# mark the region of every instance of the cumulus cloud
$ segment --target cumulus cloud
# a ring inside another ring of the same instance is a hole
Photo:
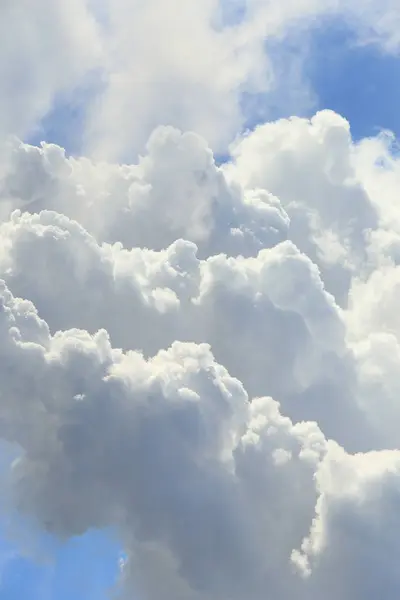
[[[379,593],[394,599],[400,582],[396,566],[400,460],[397,426],[399,415],[400,322],[397,311],[400,276],[399,159],[391,133],[354,143],[348,121],[331,111],[320,111],[310,119],[293,118],[264,123],[241,135],[240,92],[267,90],[273,78],[264,43],[268,36],[284,37],[294,22],[305,29],[314,16],[347,13],[362,40],[384,43],[387,51],[397,51],[390,1],[381,10],[374,2],[344,4],[309,0],[274,3],[249,0],[226,22],[218,2],[76,2],[66,12],[56,1],[32,11],[25,3],[4,4],[0,28],[14,64],[35,65],[35,76],[20,81],[0,50],[0,67],[7,91],[0,101],[0,440],[18,448],[19,456],[2,480],[0,501],[11,498],[15,510],[34,527],[65,539],[93,528],[114,527],[127,558],[121,568],[121,595],[140,599],[229,600],[252,598],[373,600]],[[57,94],[72,90],[93,67],[100,65],[107,77],[85,133],[92,157],[71,157],[57,144],[30,145],[5,133],[23,134],[48,110]],[[128,164],[95,160],[96,155],[116,157],[131,144],[143,149],[138,159]],[[233,139],[226,162],[219,166],[213,152]]]
[[[370,196],[367,183],[357,171],[358,163],[357,147],[352,142],[348,123],[340,116],[330,111],[322,111],[309,120],[295,118],[261,125],[249,136],[239,140],[231,149],[235,159],[234,167],[228,167],[234,178],[238,178],[245,187],[259,187],[268,189],[278,196],[290,219],[290,238],[320,266],[325,283],[341,304],[346,300],[352,274],[362,269],[367,259],[368,233],[371,229],[377,229],[379,219],[376,206]]]
[[[48,529],[62,536],[82,533],[88,528],[112,524],[119,528],[132,560],[126,577],[132,576],[147,598],[157,596],[156,572],[159,568],[165,594],[205,597],[241,596],[246,590],[261,596],[265,585],[272,585],[278,592],[290,585],[284,576],[291,548],[300,543],[313,512],[316,496],[313,473],[326,452],[326,440],[314,422],[295,425],[280,413],[278,404],[268,397],[250,402],[242,384],[215,361],[208,345],[176,342],[149,359],[132,350],[126,353],[113,349],[104,329],[93,335],[75,329],[50,335],[47,324],[40,319],[32,303],[14,298],[3,284],[1,295],[2,366],[8,377],[2,389],[0,432],[7,441],[18,443],[24,452],[13,468],[15,502],[20,510],[40,521]],[[268,557],[268,546],[275,539],[276,551]],[[135,576],[137,563],[141,566],[137,582]]]
[[[111,243],[120,242],[127,248],[138,246],[161,250],[181,237],[197,243],[202,256],[220,252],[250,256],[262,248],[272,246],[278,241],[286,239],[289,220],[277,199],[266,190],[243,190],[237,185],[229,185],[220,169],[216,166],[212,152],[202,138],[192,133],[183,133],[172,128],[159,128],[153,134],[147,145],[147,153],[137,165],[124,166],[92,163],[86,159],[66,159],[64,151],[59,146],[43,144],[41,149],[12,140],[7,144],[9,163],[1,182],[2,196],[9,206],[38,211],[43,208],[57,210],[78,221],[99,240]]]
[[[324,597],[331,599],[339,597],[372,599],[382,592],[387,597],[393,597],[400,583],[398,572],[394,565],[396,555],[398,551],[398,537],[395,533],[398,527],[397,506],[399,498],[399,452],[395,451],[349,456],[333,445],[320,464],[316,479],[319,492],[315,516],[310,534],[302,543],[302,552],[294,551],[292,559],[308,582],[311,597],[318,597],[318,590],[326,586]]]
[[[137,248],[127,251],[119,245],[99,245],[82,227],[55,212],[42,212],[38,215],[16,213],[0,228],[3,244],[0,259],[0,274],[16,293],[33,301],[53,331],[78,326],[93,332],[104,326],[118,347],[140,349],[148,356],[177,339],[210,343],[218,360],[243,382],[251,394],[270,394],[280,398],[292,415],[302,418],[308,417],[316,394],[328,386],[336,401],[334,406],[323,411],[327,427],[334,430],[337,419],[334,415],[352,377],[351,359],[343,360],[347,353],[343,317],[332,296],[325,292],[316,267],[288,241],[248,258],[217,255],[199,261],[194,243],[179,240],[163,251],[158,252]],[[113,310],[118,306],[118,319]]]
[[[397,588],[395,523],[399,456],[397,449],[399,330],[396,308],[398,228],[393,199],[397,183],[397,162],[386,136],[354,144],[346,120],[327,110],[309,120],[289,119],[263,125],[234,144],[230,161],[219,167],[203,137],[171,128],[158,128],[148,141],[146,154],[134,165],[117,165],[67,157],[62,148],[50,144],[34,147],[12,139],[2,146],[7,159],[0,183],[4,217],[0,225],[1,328],[1,370],[0,437],[20,448],[20,457],[12,467],[9,492],[18,511],[37,526],[65,538],[95,527],[115,527],[128,558],[121,572],[121,593],[150,599],[155,597],[209,599],[276,596],[283,598],[372,598],[378,589]],[[373,580],[364,577],[375,568]]]

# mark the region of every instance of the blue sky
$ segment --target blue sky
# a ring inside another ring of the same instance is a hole
[[[108,591],[116,581],[120,554],[118,546],[112,541],[112,537],[104,532],[90,532],[79,538],[75,538],[64,544],[52,544],[52,559],[38,563],[20,554],[6,540],[3,531],[3,539],[0,549],[0,559],[2,563],[0,593],[1,600],[51,600],[55,597],[59,600],[101,600],[108,597]]]
[[[0,512],[0,600],[7,600],[75,600],[104,600],[109,597],[109,590],[117,582],[120,560],[123,556],[120,548],[111,531],[90,531],[82,536],[71,539],[64,543],[49,535],[42,535],[40,540],[27,522],[18,518],[18,526],[16,530],[16,516]],[[15,451],[7,445],[0,443],[0,485],[4,480],[10,463],[16,456]],[[31,559],[34,548],[35,560]],[[32,539],[35,543],[32,549]]]
[[[357,45],[354,34],[342,21],[326,21],[324,28],[316,28],[311,37],[310,56],[306,72],[313,88],[317,93],[320,107],[332,109],[341,114],[350,121],[352,133],[355,139],[375,135],[381,129],[391,129],[398,137],[400,133],[400,114],[398,109],[400,100],[400,64],[399,57],[385,55],[377,46],[363,46]]]
[[[314,106],[301,105],[297,113],[301,116],[309,115],[319,108],[330,108],[340,113],[350,121],[353,137],[357,139],[376,134],[379,129],[388,128],[400,136],[400,63],[399,59],[382,54],[378,48],[357,46],[350,30],[340,21],[325,21],[323,25],[315,28],[307,39],[309,57],[303,72],[317,100]],[[3,530],[0,545],[0,559],[2,563],[0,582],[0,600],[43,600],[55,598],[59,600],[100,600],[107,597],[107,591],[117,576],[120,551],[118,545],[107,532],[91,532],[82,537],[55,546],[55,555],[52,563],[36,564],[18,554],[20,549],[7,540]],[[42,122],[40,127],[28,140],[34,143],[43,140],[57,143],[65,147],[68,153],[80,153],[80,134],[85,114],[85,106],[92,92],[82,90],[74,99],[61,99],[53,110]],[[284,77],[268,106],[270,118],[284,117],[296,112],[295,100],[290,101],[290,90],[285,89]],[[263,106],[256,102],[247,102],[247,126],[252,127],[263,117]],[[282,67],[288,66],[296,54],[296,47],[287,46]]]
[[[269,97],[267,104],[263,98],[247,98],[247,127],[251,129],[259,122],[267,118],[271,120],[292,115],[308,117],[314,114],[316,110],[329,108],[345,117],[350,123],[353,138],[357,140],[366,137],[376,135],[381,129],[389,129],[400,136],[400,114],[398,109],[400,101],[400,59],[383,52],[377,45],[362,45],[358,44],[354,33],[344,21],[339,19],[326,18],[316,21],[315,26],[307,34],[295,35],[281,43],[272,45],[270,49],[276,61],[279,76],[276,89]],[[306,59],[299,74],[299,88],[293,91],[293,71],[299,63],[299,50]],[[307,99],[307,91],[312,92]],[[284,80],[287,74],[288,83]]]
[[[65,148],[67,154],[77,155],[81,152],[82,132],[90,103],[101,89],[103,83],[101,75],[98,71],[93,71],[90,76],[86,78],[85,85],[74,91],[73,96],[68,95],[59,97],[54,104],[53,108],[42,120],[31,134],[26,141],[35,145],[43,141],[55,143]]]

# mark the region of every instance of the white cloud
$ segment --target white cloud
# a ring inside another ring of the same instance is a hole
[[[388,134],[354,144],[347,121],[331,111],[318,112],[311,120],[295,118],[262,124],[246,136],[237,135],[229,163],[217,167],[212,150],[230,140],[241,119],[237,96],[244,87],[258,91],[268,87],[269,66],[262,44],[268,35],[285,36],[294,22],[305,28],[312,17],[334,11],[350,13],[363,40],[372,32],[392,52],[398,44],[387,17],[396,7],[388,3],[383,14],[372,1],[361,18],[360,3],[296,2],[249,2],[243,21],[229,28],[216,22],[217,2],[118,2],[72,3],[68,14],[60,4],[4,4],[1,25],[12,60],[36,65],[33,78],[18,82],[19,105],[10,91],[1,99],[0,193],[0,439],[18,446],[21,456],[11,469],[11,482],[2,481],[1,501],[10,494],[18,511],[38,527],[65,538],[102,525],[116,528],[127,556],[121,575],[124,594],[142,599],[228,600],[271,597],[287,600],[359,600],[397,596],[396,534],[400,455],[398,450],[400,323],[397,313],[400,275],[399,162]],[[101,64],[108,73],[109,84],[94,110],[88,141],[94,153],[116,155],[132,146],[146,147],[135,164],[100,163],[88,158],[67,158],[64,150],[53,143],[34,147],[3,135],[24,133],[46,111],[59,91],[72,90],[93,65]],[[0,68],[6,88],[18,79],[0,51]]]
[[[345,598],[364,597],[365,589],[359,572],[385,548],[386,538],[376,533],[374,554],[365,556],[360,539],[369,526],[355,495],[332,470],[335,463],[362,465],[376,455],[380,469],[368,485],[377,486],[391,454],[370,454],[375,449],[397,447],[397,376],[399,359],[393,243],[378,246],[378,239],[396,240],[396,218],[384,219],[388,202],[377,196],[373,178],[387,176],[387,198],[397,165],[380,141],[353,145],[346,121],[326,111],[308,121],[296,119],[264,125],[234,146],[232,164],[218,168],[206,143],[198,136],[163,127],[153,134],[144,157],[136,165],[120,166],[67,158],[58,146],[31,147],[12,140],[3,148],[8,157],[1,185],[3,202],[13,213],[0,224],[0,274],[20,300],[3,287],[1,437],[22,447],[23,453],[14,470],[13,492],[17,508],[40,525],[64,537],[104,524],[117,527],[129,559],[122,572],[127,595],[132,587],[145,599],[158,596],[203,598],[264,597],[266,588],[283,598],[319,598],[326,584]],[[391,562],[376,574],[393,583],[397,579]],[[392,170],[376,166],[383,152]],[[333,586],[330,573],[345,572]],[[366,270],[358,272],[357,267],[368,258]],[[325,277],[334,294],[325,291]],[[383,511],[377,498],[373,510]],[[344,569],[346,555],[354,560]]]
[[[343,6],[344,14],[356,28],[360,39],[360,43],[369,44],[376,44],[386,52],[397,55],[400,49],[400,37],[399,33],[400,15],[400,11],[396,0],[384,0],[378,3],[373,0],[360,0],[350,3],[343,2]]]
[[[399,545],[397,533],[398,519],[400,453],[396,451],[364,454],[352,456],[347,455],[340,449],[332,447],[318,468],[317,477],[319,496],[316,506],[316,514],[309,536],[302,543],[303,555],[295,551],[292,557],[304,575],[310,578],[307,583],[311,597],[318,597],[318,590],[324,589],[324,597],[334,600],[339,597],[372,599],[383,593],[387,597],[394,597],[400,583],[398,571],[395,566]]]
[[[93,336],[82,330],[61,331],[51,338],[45,323],[39,319],[32,304],[14,298],[4,286],[2,291],[1,342],[1,363],[5,373],[0,432],[8,441],[20,444],[26,454],[14,464],[14,495],[18,508],[38,519],[47,529],[67,536],[96,526],[113,525],[119,528],[134,566],[137,561],[143,567],[134,582],[147,597],[154,597],[160,584],[169,598],[179,590],[193,596],[240,597],[246,589],[259,596],[271,576],[275,589],[285,589],[288,557],[293,546],[300,543],[314,508],[316,496],[312,475],[326,450],[325,440],[315,423],[294,425],[280,414],[278,405],[269,397],[250,403],[241,383],[215,362],[207,344],[177,343],[146,361],[139,353],[113,350],[104,329]],[[273,538],[276,550],[268,556],[268,547]],[[151,573],[145,570],[151,560]]]
[[[176,0],[167,3],[163,0],[150,0],[144,3],[139,0],[71,0],[67,9],[61,1],[41,0],[34,5],[26,0],[6,1],[0,9],[2,48],[0,55],[0,74],[3,82],[0,94],[0,136],[9,133],[26,136],[54,106],[60,96],[72,94],[94,67],[101,73],[101,84],[87,108],[88,119],[79,135],[87,151],[94,156],[113,160],[137,155],[143,148],[151,132],[157,125],[172,125],[183,130],[193,130],[204,136],[215,151],[224,151],[244,122],[241,100],[243,92],[260,94],[267,108],[269,91],[282,96],[273,101],[292,107],[291,97],[309,107],[314,98],[302,66],[306,58],[307,32],[321,17],[340,16],[355,29],[359,43],[377,43],[387,52],[399,52],[398,25],[399,13],[396,2],[321,0],[283,0],[279,2],[252,0],[242,0],[242,18],[226,23],[221,20],[221,0]],[[294,40],[295,54],[289,61],[286,57],[287,40]],[[281,46],[276,55],[269,53],[266,43],[272,41]],[[227,0],[225,13],[235,9],[236,0]]]
[[[289,236],[303,250],[319,264],[323,272],[325,283],[341,304],[347,298],[351,273],[359,270],[366,261],[367,237],[368,230],[377,228],[378,222],[377,210],[370,197],[368,184],[358,170],[358,160],[357,149],[352,142],[348,123],[341,117],[331,111],[321,111],[310,120],[294,118],[261,125],[247,137],[238,141],[231,149],[235,160],[234,165],[228,168],[234,178],[238,179],[246,187],[266,188],[277,195],[290,218]]]
[[[365,324],[366,314],[359,303],[347,312],[349,290],[355,286],[355,275],[364,272],[366,277],[382,259],[374,248],[374,238],[384,235],[381,205],[370,180],[376,160],[365,154],[365,147],[352,144],[346,120],[328,111],[317,114],[311,121],[297,119],[262,125],[233,148],[233,163],[218,169],[204,140],[193,134],[183,134],[169,127],[155,130],[145,155],[137,165],[123,166],[93,163],[85,159],[66,159],[60,147],[44,144],[41,149],[14,142],[9,147],[8,170],[2,182],[3,197],[10,205],[41,213],[34,216],[17,213],[1,227],[0,273],[17,295],[33,300],[53,331],[77,326],[93,332],[105,327],[117,347],[142,349],[149,357],[176,339],[211,343],[215,357],[242,381],[251,395],[273,395],[294,420],[317,419],[325,433],[354,451],[387,445],[387,426],[375,428],[369,415],[374,403],[370,394],[366,411],[365,392],[359,391],[358,346],[349,345],[348,335],[356,330],[358,315]],[[343,410],[347,415],[347,426],[343,426]],[[375,157],[383,151],[376,146]]]
[[[16,212],[1,228],[0,274],[18,295],[32,299],[53,332],[77,326],[93,332],[105,327],[118,347],[140,349],[150,356],[176,339],[211,343],[217,359],[245,384],[251,394],[273,394],[282,401],[289,412],[299,418],[308,418],[319,388],[329,386],[339,404],[344,385],[348,385],[345,337],[343,318],[332,297],[325,292],[316,267],[288,241],[246,259],[217,255],[199,261],[194,243],[179,240],[161,252],[138,249],[126,251],[118,245],[100,245],[78,225],[57,213],[45,212],[33,216]],[[328,427],[335,430],[337,421],[331,414],[337,407],[325,410],[321,416]],[[343,358],[345,368],[339,365]]]
[[[10,142],[8,167],[1,182],[2,196],[7,206],[39,210],[43,208],[60,211],[84,225],[97,239],[111,243],[120,242],[126,247],[141,246],[161,250],[182,236],[198,244],[201,256],[208,256],[222,251],[249,256],[286,238],[289,220],[278,200],[265,190],[244,190],[236,185],[228,185],[223,173],[215,164],[212,153],[203,139],[192,133],[183,133],[171,128],[159,128],[153,134],[147,146],[147,153],[137,165],[125,166],[92,163],[85,159],[66,159],[62,149],[54,145],[43,145],[41,149],[16,142]]]
[[[341,18],[352,27],[360,44],[376,43],[386,52],[395,53],[399,51],[398,21],[399,13],[396,0],[388,0],[384,3],[373,0],[280,0],[242,0],[240,17],[221,24],[221,0],[177,0],[167,3],[163,0],[153,0],[145,2],[127,0],[107,1],[107,34],[104,39],[107,55],[105,88],[92,107],[86,137],[86,147],[94,156],[113,160],[140,152],[153,128],[160,124],[171,124],[184,130],[191,129],[205,137],[216,152],[223,152],[245,121],[241,103],[243,91],[258,94],[268,116],[269,92],[281,94],[275,101],[290,107],[294,97],[297,111],[300,102],[308,108],[315,99],[303,68],[308,56],[306,50],[309,30],[319,20],[326,18]],[[288,61],[285,57],[287,41],[294,43],[295,51]],[[282,45],[275,56],[268,51],[267,41]],[[227,0],[235,13],[236,0]],[[284,62],[283,70],[279,60]]]

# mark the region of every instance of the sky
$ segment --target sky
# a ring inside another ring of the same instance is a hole
[[[399,61],[397,55],[386,55],[378,45],[360,45],[350,27],[341,21],[327,21],[323,27],[316,29],[311,35],[310,61],[306,69],[312,86],[318,96],[318,107],[332,109],[345,117],[351,124],[352,137],[357,140],[375,135],[381,130],[391,130],[398,138],[400,125],[397,108],[400,96],[400,80]]]
[[[274,88],[266,94],[243,94],[242,103],[246,115],[241,130],[252,129],[266,119],[273,120],[293,116],[311,117],[316,110],[329,108],[344,116],[351,124],[352,137],[356,140],[375,135],[381,130],[389,130],[398,135],[400,125],[397,107],[400,99],[400,82],[399,59],[396,53],[387,53],[377,44],[360,43],[354,30],[345,19],[338,17],[327,17],[312,24],[306,35],[302,32],[299,37],[294,30],[282,41],[265,41],[270,53],[276,58],[279,77]],[[60,144],[69,153],[78,154],[82,153],[81,136],[88,104],[96,91],[102,86],[99,73],[94,73],[89,84],[75,90],[73,96],[56,101],[53,107],[36,125],[36,129],[27,137],[27,141],[37,144],[44,140]],[[243,7],[235,0],[224,5],[224,18],[228,24],[239,22],[243,16]],[[296,84],[302,89],[292,90],[293,80],[286,75],[300,70]],[[299,50],[307,59],[299,65]]]
[[[69,0],[13,0],[0,6],[0,202],[0,600],[100,600],[117,597],[139,600],[321,599],[365,600],[398,597],[400,578],[397,567],[400,490],[399,406],[400,322],[397,309],[400,291],[400,164],[396,145],[400,134],[400,10],[395,0],[282,0],[278,3],[262,0]]]

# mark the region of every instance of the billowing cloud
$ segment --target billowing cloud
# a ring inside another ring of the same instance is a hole
[[[1,334],[0,438],[20,448],[7,490],[19,512],[38,527],[65,538],[98,527],[115,527],[128,558],[121,573],[121,594],[149,600],[160,597],[205,600],[277,597],[286,599],[375,598],[378,589],[391,596],[398,587],[396,526],[400,459],[397,434],[400,351],[400,327],[397,315],[399,226],[394,200],[398,187],[398,159],[391,153],[389,136],[353,143],[346,120],[325,110],[309,120],[293,119],[264,124],[234,144],[230,162],[218,167],[209,146],[200,135],[162,127],[155,130],[137,164],[119,165],[66,157],[62,148],[49,144],[34,148],[13,138],[2,146],[6,158],[0,184],[4,219],[0,222]]]
[[[390,598],[396,592],[400,583],[398,572],[395,565],[399,544],[396,532],[398,526],[397,507],[400,492],[399,481],[399,451],[362,454],[350,456],[333,445],[320,465],[316,477],[319,496],[316,506],[316,513],[309,535],[303,540],[301,552],[295,551],[291,557],[309,586],[310,597],[318,597],[324,587],[324,597],[332,600],[338,597],[374,599],[381,593]]]
[[[274,87],[274,65],[264,45],[267,39],[284,40],[294,25],[302,32],[320,16],[338,15],[350,20],[361,41],[379,43],[387,52],[398,52],[396,3],[249,0],[236,5],[228,20],[219,1],[71,1],[67,6],[42,0],[33,7],[27,2],[5,2],[0,9],[0,30],[5,51],[0,50],[0,326],[0,441],[18,448],[19,457],[2,479],[0,500],[3,510],[9,500],[27,525],[66,539],[94,528],[113,527],[127,556],[121,575],[121,596],[143,600],[232,600],[274,598],[294,600],[397,598],[400,581],[396,562],[400,476],[399,421],[400,323],[398,312],[400,281],[400,162],[390,133],[354,143],[348,121],[331,111],[320,111],[310,119],[290,118],[262,124],[243,135],[242,92],[262,94]],[[94,68],[99,69],[104,86],[91,107],[82,133],[89,157],[71,157],[57,144],[30,145],[21,141],[63,94],[72,92]],[[214,153],[229,146],[229,157],[219,166]],[[142,154],[128,165],[116,160],[139,150]]]
[[[84,159],[67,159],[62,149],[54,145],[47,145],[37,148],[13,140],[8,143],[9,164],[1,182],[2,198],[10,206],[38,211],[43,208],[57,210],[78,221],[99,240],[111,243],[120,242],[127,248],[138,246],[161,250],[181,237],[196,242],[203,257],[224,251],[230,254],[249,256],[286,238],[289,220],[277,199],[265,190],[243,190],[239,185],[229,185],[222,172],[215,164],[213,154],[203,139],[192,133],[182,133],[172,128],[158,128],[147,144],[147,153],[137,165],[127,166],[96,164]]]
[[[75,329],[51,335],[31,303],[13,297],[4,284],[1,293],[1,364],[5,376],[1,408],[0,433],[7,441],[18,443],[24,452],[13,468],[15,502],[20,510],[36,519],[50,531],[67,536],[112,523],[119,529],[131,559],[129,574],[146,597],[156,597],[160,584],[169,598],[175,594],[196,597],[241,597],[245,590],[261,597],[266,586],[286,594],[293,593],[295,582],[287,579],[290,550],[301,542],[312,517],[317,494],[312,476],[326,452],[326,440],[315,423],[294,424],[280,413],[278,404],[268,397],[250,402],[242,384],[215,361],[208,345],[176,342],[147,360],[134,350],[126,353],[113,349],[104,329],[92,336],[85,331]],[[268,553],[272,538],[276,549]]]

